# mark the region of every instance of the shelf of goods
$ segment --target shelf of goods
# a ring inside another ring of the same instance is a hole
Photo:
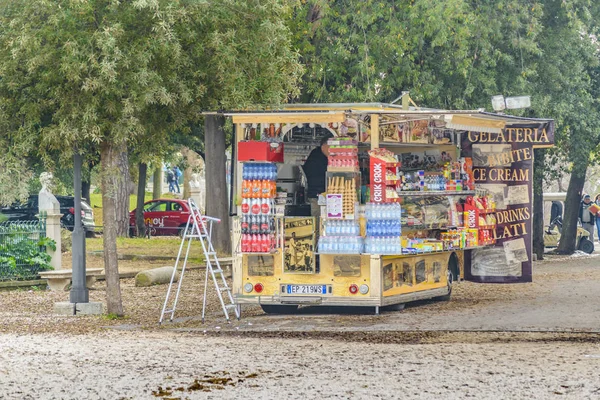
[[[242,204],[241,209],[242,213],[241,220],[241,253],[271,253],[278,247],[276,234],[277,228],[275,216],[275,207],[277,168],[273,163],[247,163],[243,164],[242,177]]]
[[[401,254],[402,250],[400,241],[401,231],[401,206],[397,203],[368,203],[365,210],[366,224],[365,252],[375,254]]]
[[[474,195],[475,191],[468,190],[460,191],[449,191],[441,190],[439,191],[399,191],[398,194],[400,197],[407,196],[419,197],[432,196],[463,196]]]
[[[401,181],[398,178],[398,168],[402,167],[394,154],[388,150],[379,148],[369,151],[370,161],[370,183],[371,201],[374,203],[387,203],[400,201],[397,192],[398,187]]]
[[[364,241],[360,234],[360,226],[357,220],[343,220],[327,219],[324,224],[324,235],[320,237],[318,248],[319,254],[362,254],[364,247]]]

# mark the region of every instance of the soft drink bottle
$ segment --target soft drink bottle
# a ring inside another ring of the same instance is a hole
[[[254,180],[251,185],[252,193],[251,197],[255,199],[260,198],[261,192],[261,187],[260,180]]]
[[[250,219],[250,233],[253,234],[258,234],[260,228],[257,216],[251,216]]]
[[[262,234],[265,234],[270,233],[269,230],[269,217],[266,215],[261,215],[261,221],[260,230]]]
[[[242,218],[241,223],[241,230],[242,234],[245,234],[249,233],[249,225],[248,218],[250,218],[246,215],[245,214]]]
[[[244,198],[242,201],[241,210],[243,215],[244,214],[245,215],[250,213],[250,206],[251,200],[247,198]]]
[[[241,250],[242,252],[246,252],[248,251],[247,240],[247,235],[245,234],[242,235],[241,244]]]
[[[250,212],[254,215],[259,215],[261,212],[261,204],[259,199],[252,199],[251,202],[251,207]]]
[[[270,204],[270,200],[268,199],[262,199],[260,200],[261,214],[264,215],[270,215],[271,213]]]
[[[251,252],[260,252],[261,248],[259,240],[259,235],[255,234],[256,235],[252,235],[251,246]]]
[[[261,251],[266,253],[270,251],[270,235],[266,234],[264,234],[262,235],[261,244]]]
[[[271,197],[271,193],[272,189],[271,182],[273,181],[267,180],[263,180],[261,184],[261,188],[262,194],[261,192],[261,197],[265,199]]]
[[[249,198],[250,196],[250,181],[246,180],[243,180],[242,183],[242,198]]]

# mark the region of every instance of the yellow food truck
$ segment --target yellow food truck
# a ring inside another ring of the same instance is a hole
[[[456,111],[420,109],[402,104],[305,104],[287,105],[277,110],[250,112],[228,112],[236,128],[233,155],[233,292],[237,305],[258,304],[268,313],[289,313],[304,305],[373,307],[376,314],[383,307],[400,309],[408,302],[425,299],[449,300],[453,283],[465,279],[481,282],[531,282],[531,221],[533,148],[552,146],[554,126],[551,120],[521,118],[475,111]]]

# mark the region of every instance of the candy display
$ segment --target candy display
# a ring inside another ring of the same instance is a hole
[[[402,165],[398,161],[396,155],[391,151],[384,149],[375,149],[370,151],[369,150],[370,162],[370,200],[375,203],[382,203],[399,201],[399,197],[397,191],[401,181],[398,174],[398,168]]]
[[[358,149],[357,142],[349,138],[333,138],[328,140],[329,149],[328,162],[328,166],[330,170],[344,170],[353,171],[358,170],[359,165],[358,156]]]

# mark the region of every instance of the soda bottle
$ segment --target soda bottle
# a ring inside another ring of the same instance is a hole
[[[242,185],[242,198],[249,198],[250,196],[250,181],[246,180],[243,180]]]
[[[271,187],[271,181],[267,180],[263,180],[261,183],[261,198],[265,199],[271,197],[270,195],[271,193],[272,188]]]
[[[252,199],[251,202],[251,206],[250,211],[253,215],[257,215],[261,214],[261,206],[260,199]]]
[[[261,233],[264,234],[270,233],[269,230],[269,218],[267,215],[264,215],[260,216],[261,221],[260,230]]]
[[[249,197],[255,199],[253,198],[257,198],[259,193],[260,188],[258,187],[257,186],[257,182],[256,180],[252,180],[251,182],[250,180],[250,193]]]
[[[259,240],[259,235],[255,234],[256,235],[252,235],[251,246],[251,252],[260,252],[261,248]]]
[[[251,200],[247,198],[243,198],[241,208],[242,214],[249,214],[250,212],[250,206]]]
[[[258,218],[257,216],[251,216],[250,219],[250,233],[253,234],[258,234],[260,228]]]
[[[242,236],[241,243],[241,251],[243,252],[247,252],[247,235],[243,234]]]
[[[242,234],[246,234],[250,232],[249,231],[248,215],[244,215],[242,218],[241,225],[241,230]]]
[[[269,248],[268,237],[270,235],[263,234],[261,236],[260,234],[260,239],[261,251],[265,253],[268,252],[269,252]]]
[[[267,216],[271,214],[271,200],[269,199],[262,199],[261,202],[261,214]]]

